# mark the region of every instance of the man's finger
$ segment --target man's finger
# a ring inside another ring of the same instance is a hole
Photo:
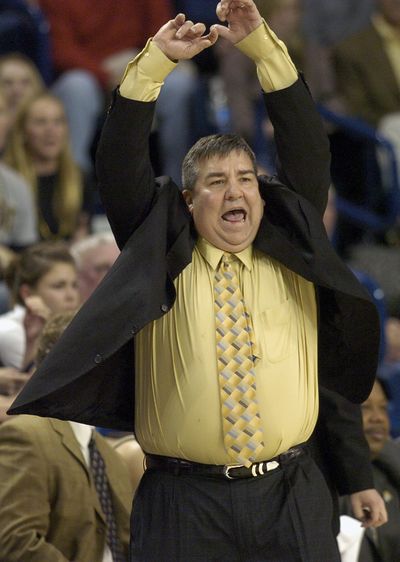
[[[192,26],[190,30],[192,34],[193,34],[196,36],[202,36],[204,33],[206,29],[206,26],[202,23],[197,23]]]
[[[176,37],[179,39],[183,38],[191,29],[194,25],[192,21],[190,20],[186,20],[177,31],[176,33]]]
[[[181,27],[184,23],[186,19],[186,18],[185,14],[181,13],[180,13],[171,21],[173,21],[176,27]]]

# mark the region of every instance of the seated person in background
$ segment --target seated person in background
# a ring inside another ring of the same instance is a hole
[[[32,96],[44,89],[44,83],[36,66],[29,58],[20,53],[10,53],[0,57],[0,88],[3,89],[13,120],[22,105]]]
[[[26,179],[34,195],[37,211],[41,239],[60,239],[79,238],[88,233],[92,201],[90,186],[85,181],[78,167],[72,159],[68,135],[68,127],[63,106],[60,100],[48,92],[43,92],[31,97],[19,112],[11,133],[4,160]]]
[[[127,468],[120,457],[92,427],[77,423],[33,416],[19,416],[2,424],[0,434],[0,558],[9,562],[65,562],[72,561],[87,562],[126,561],[128,554],[129,530],[129,514],[132,497],[132,489]],[[42,333],[38,348],[37,363],[41,363],[73,316],[73,312],[55,315],[47,323]],[[101,475],[95,468],[95,464],[106,468],[103,483],[109,503],[107,508],[98,494]],[[115,540],[110,537],[115,532]]]
[[[78,273],[78,286],[82,302],[84,302],[89,297],[111,267],[119,255],[120,251],[111,232],[94,234],[72,244],[70,248],[71,253],[75,260]]]
[[[375,0],[317,0],[302,0],[303,12],[302,25],[306,42],[306,49],[305,53],[307,81],[315,99],[324,103],[329,103],[330,107],[338,109],[340,104],[336,97],[336,87],[334,75],[332,56],[332,49],[339,43],[367,25],[375,6]]]
[[[341,42],[334,50],[334,59],[338,89],[343,97],[349,112],[353,115],[361,118],[376,128],[381,119],[389,114],[400,111],[400,74],[399,63],[400,41],[400,4],[394,0],[378,0],[375,11],[368,26]]]
[[[392,562],[400,560],[400,446],[390,439],[390,428],[388,412],[388,396],[384,385],[381,381],[377,380],[369,397],[362,405],[362,412],[364,431],[370,449],[375,487],[383,496],[388,514],[388,523],[376,529],[366,529],[358,558],[359,562]],[[347,503],[341,507],[343,513],[350,514]]]
[[[400,162],[400,3],[395,0],[377,0],[376,10],[372,17],[369,25],[357,34],[353,35],[338,45],[334,52],[334,59],[338,92],[343,96],[343,100],[348,111],[354,116],[361,118],[377,129],[393,143],[396,153],[397,162]]]
[[[32,192],[25,180],[11,168],[1,161],[1,156],[5,148],[11,123],[11,117],[3,90],[0,88],[0,245],[5,245],[15,250],[19,250],[34,243],[38,240],[37,221],[33,201]]]
[[[77,275],[74,261],[65,244],[54,242],[43,242],[28,248],[11,261],[5,273],[5,278],[10,290],[13,303],[12,310],[0,316],[0,364],[5,367],[12,368],[22,372],[30,371],[36,352],[37,342],[44,324],[51,313],[75,310],[79,304],[79,295],[77,285]],[[0,422],[6,418],[5,412],[12,402],[19,387],[19,382],[15,392],[11,394],[7,392],[0,400]]]
[[[13,367],[23,371],[31,364],[36,352],[37,339],[44,324],[51,313],[75,310],[79,303],[76,268],[73,258],[64,244],[53,242],[43,242],[26,249],[11,262],[5,274],[7,282],[12,293],[14,307],[11,312],[0,316],[0,360],[3,366]]]

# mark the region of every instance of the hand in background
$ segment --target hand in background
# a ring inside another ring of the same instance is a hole
[[[0,395],[11,396],[17,394],[22,387],[28,379],[28,374],[22,373],[16,369],[11,367],[4,367],[0,369]]]
[[[44,325],[51,313],[50,309],[45,305],[40,296],[28,296],[24,301],[24,304],[26,308],[26,313],[24,321],[24,325],[27,343],[30,343],[38,338]]]
[[[375,528],[380,526],[387,522],[388,518],[385,504],[383,499],[379,493],[374,489],[367,489],[350,495],[350,500],[354,516],[360,521],[362,522],[362,527],[368,528],[371,527]]]

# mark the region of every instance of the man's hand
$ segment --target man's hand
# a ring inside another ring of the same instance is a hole
[[[206,35],[204,35],[206,28],[203,23],[199,23],[195,24],[191,21],[186,19],[184,14],[178,14],[175,18],[164,25],[153,37],[153,41],[170,60],[174,61],[190,59],[205,49],[213,45],[218,38],[218,33],[214,26],[210,27],[210,32]]]
[[[350,495],[350,500],[354,516],[362,522],[362,526],[366,528],[371,527],[379,527],[388,521],[387,513],[384,501],[380,494],[374,489],[367,489]]]
[[[228,27],[217,24],[213,27],[217,30],[219,35],[229,41],[233,44],[237,43],[246,37],[262,24],[262,19],[258,10],[253,0],[221,0],[217,6],[216,13],[221,22],[227,22]]]

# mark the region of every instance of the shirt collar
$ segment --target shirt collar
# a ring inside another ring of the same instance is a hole
[[[399,30],[388,23],[381,14],[375,13],[372,17],[372,21],[375,28],[384,41],[400,41],[400,34]]]
[[[83,449],[87,448],[91,439],[93,433],[94,427],[89,425],[83,424],[77,422],[69,421],[70,425],[79,444]]]
[[[226,252],[214,246],[202,237],[199,237],[196,243],[197,248],[202,256],[212,268],[213,270],[217,270],[220,261],[222,256]],[[246,248],[240,252],[232,253],[237,258],[241,261],[248,270],[251,271],[252,267],[253,249],[251,245]]]

